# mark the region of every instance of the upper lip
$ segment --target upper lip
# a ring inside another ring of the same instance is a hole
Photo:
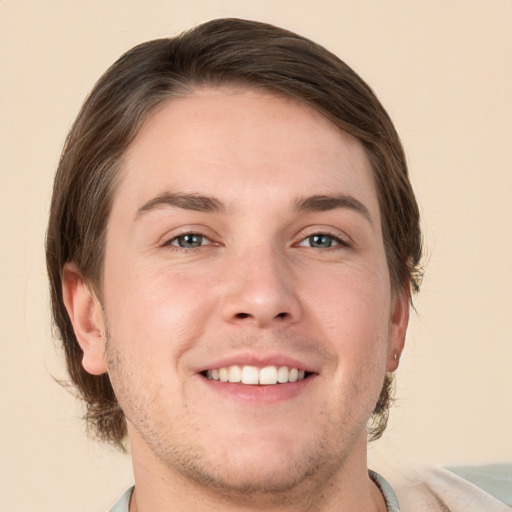
[[[263,367],[270,366],[286,366],[290,368],[296,368],[311,373],[317,373],[317,369],[311,363],[307,363],[296,357],[279,353],[272,353],[261,354],[254,352],[245,352],[234,354],[214,360],[198,367],[194,372],[199,373],[209,370],[227,367],[234,365]]]

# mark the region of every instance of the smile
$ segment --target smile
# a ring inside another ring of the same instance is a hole
[[[207,370],[202,374],[210,380],[233,383],[240,383],[248,385],[266,385],[283,384],[297,382],[303,380],[308,376],[306,371],[286,366],[276,366],[272,365],[259,368],[255,366],[249,366],[231,365],[231,366]]]

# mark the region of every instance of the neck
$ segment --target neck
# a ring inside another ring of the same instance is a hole
[[[362,436],[352,451],[336,469],[328,468],[325,472],[320,469],[292,487],[280,490],[248,492],[242,489],[238,492],[206,484],[168,467],[158,460],[140,438],[135,439],[131,436],[132,452],[135,480],[135,489],[130,504],[130,512],[162,512],[170,510],[174,512],[187,512],[191,510],[204,510],[228,512],[346,512],[357,510],[363,510],[367,512],[385,512],[386,508],[382,493],[368,477],[366,454],[366,436]]]

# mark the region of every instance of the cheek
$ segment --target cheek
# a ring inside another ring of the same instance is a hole
[[[372,412],[380,394],[386,371],[386,353],[388,333],[390,294],[386,279],[381,278],[379,272],[367,272],[353,271],[331,276],[323,282],[324,293],[315,292],[315,287],[310,288],[311,295],[314,299],[316,312],[320,320],[318,324],[325,339],[329,342],[335,361],[330,376],[329,395],[324,405],[327,415],[334,422],[345,422],[348,428],[354,428],[354,435],[363,428]],[[347,429],[340,428],[333,434],[334,438]]]
[[[390,291],[387,275],[382,273],[377,269],[344,269],[342,271],[316,275],[305,288],[305,295],[309,297],[306,304],[320,320],[319,324],[333,342],[349,350],[364,353],[363,348],[376,348],[375,344],[381,344],[382,340],[387,337],[390,307]]]
[[[130,352],[136,352],[137,356],[145,359],[154,358],[160,359],[167,353],[170,359],[177,361],[179,355],[198,339],[210,312],[208,308],[208,289],[202,280],[164,271],[154,272],[141,268],[128,271],[119,265],[118,270],[105,275],[105,290],[109,291],[105,296],[105,306],[111,334],[118,344],[130,344]]]
[[[388,339],[390,300],[390,292],[387,274],[382,275],[378,270],[367,269],[363,271],[357,270],[330,275],[328,279],[323,280],[323,293],[318,293],[317,287],[310,287],[310,293],[313,298],[315,313],[319,320],[317,324],[323,336],[327,340],[336,359],[333,380],[332,394],[337,390],[339,397],[335,402],[343,402],[345,408],[357,405],[345,403],[346,396],[360,396],[359,405],[365,414],[373,408],[380,392],[386,371],[386,356]]]

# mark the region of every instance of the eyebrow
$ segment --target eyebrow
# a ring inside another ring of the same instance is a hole
[[[174,207],[189,210],[211,213],[218,213],[225,212],[226,208],[223,202],[214,197],[197,194],[188,194],[164,192],[146,202],[137,210],[136,220],[146,213],[164,207]],[[373,225],[370,213],[366,206],[354,197],[349,195],[314,195],[299,199],[295,202],[294,209],[299,212],[319,212],[337,209],[348,209],[356,212],[360,214],[372,225]]]
[[[181,208],[181,209],[205,212],[221,212],[225,211],[224,204],[219,200],[213,197],[196,194],[186,194],[165,192],[149,200],[137,210],[136,219],[140,218],[144,214],[153,210],[159,209],[166,206]]]
[[[349,195],[337,195],[333,196],[329,195],[313,195],[298,200],[295,204],[295,210],[302,212],[319,212],[337,209],[348,209],[360,214],[372,225],[373,225],[370,213],[367,207],[357,199]]]

